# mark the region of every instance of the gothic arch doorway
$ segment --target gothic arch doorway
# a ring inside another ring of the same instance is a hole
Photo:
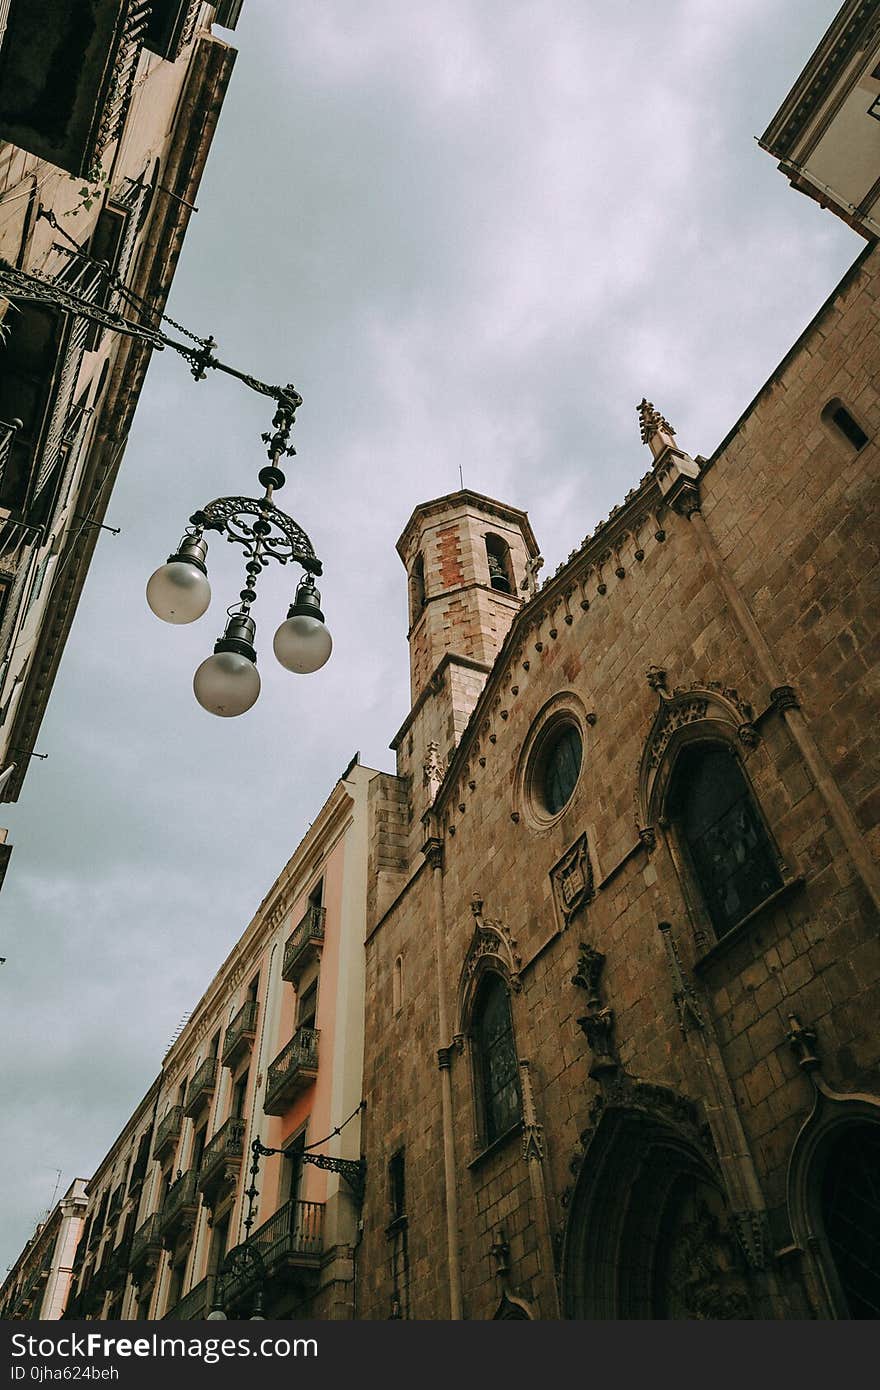
[[[872,1096],[836,1094],[819,1081],[815,1109],[801,1132],[793,1150],[789,1170],[789,1204],[793,1233],[817,1276],[826,1315],[836,1319],[880,1319],[880,1107]]]
[[[817,1194],[829,1252],[834,1264],[845,1306],[845,1314],[854,1319],[880,1319],[880,1125],[864,1121],[843,1127],[828,1151]]]
[[[755,1317],[745,1264],[721,1188],[708,1160],[691,1139],[666,1120],[633,1108],[605,1112],[590,1142],[572,1198],[563,1249],[563,1305],[568,1319],[739,1319]]]

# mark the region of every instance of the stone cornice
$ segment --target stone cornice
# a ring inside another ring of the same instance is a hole
[[[526,512],[497,500],[470,490],[464,489],[421,504],[415,508],[402,532],[397,544],[398,552],[405,564],[410,535],[417,521],[435,516],[440,517],[459,508],[465,509],[472,507],[490,516],[494,515],[500,520],[519,529],[531,555],[538,556],[539,548]]]
[[[848,0],[832,22],[789,93],[759,141],[761,147],[780,159],[789,156],[824,97],[838,81],[852,59],[870,40],[880,22],[880,0]]]

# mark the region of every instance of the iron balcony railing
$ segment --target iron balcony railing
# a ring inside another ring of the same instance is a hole
[[[291,1200],[278,1209],[251,1237],[249,1243],[257,1247],[266,1264],[270,1266],[276,1257],[283,1254],[307,1256],[320,1256],[323,1251],[323,1228],[325,1203]]]
[[[202,1156],[199,1172],[199,1186],[203,1191],[212,1184],[215,1179],[222,1176],[227,1164],[240,1164],[244,1151],[245,1119],[231,1116],[217,1132],[206,1147]]]
[[[324,939],[326,911],[324,907],[311,904],[286,942],[282,968],[282,977],[288,979],[306,948],[312,943],[322,943]]]
[[[160,1227],[163,1233],[174,1224],[182,1211],[189,1207],[195,1207],[198,1202],[197,1184],[198,1170],[192,1167],[174,1182],[166,1194],[162,1207],[160,1218]]]
[[[197,1069],[187,1087],[184,1111],[189,1117],[212,1095],[216,1084],[218,1068],[217,1057],[213,1056],[206,1059]]]
[[[259,1007],[257,1001],[249,1000],[239,1010],[225,1031],[222,1056],[223,1066],[231,1065],[246,1041],[252,1041],[255,1036]]]
[[[207,1310],[208,1278],[206,1277],[173,1306],[164,1316],[164,1320],[197,1320],[202,1318]]]
[[[269,1113],[273,1113],[272,1106],[289,1099],[317,1075],[320,1031],[309,1027],[301,1027],[268,1068],[264,1109]]]
[[[160,1245],[159,1220],[159,1213],[154,1213],[145,1220],[140,1227],[136,1230],[132,1239],[129,1256],[129,1269],[134,1270],[148,1256],[150,1252]]]
[[[319,1264],[323,1251],[324,1203],[291,1200],[278,1209],[244,1244],[258,1252],[267,1278],[279,1275],[290,1265],[313,1269]],[[242,1265],[241,1272],[226,1279],[222,1290],[227,1306],[233,1304],[253,1283],[257,1276],[255,1266]]]
[[[180,1134],[183,1116],[182,1106],[176,1105],[169,1110],[160,1122],[157,1128],[153,1149],[153,1157],[160,1157],[165,1150],[177,1142]]]

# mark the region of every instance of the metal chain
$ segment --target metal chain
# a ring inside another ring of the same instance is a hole
[[[121,279],[111,272],[107,262],[97,260],[88,253],[82,247],[59,222],[56,215],[52,209],[46,209],[42,207],[38,215],[47,220],[50,226],[67,240],[74,249],[74,253],[90,264],[103,269],[109,285],[127,299],[130,304],[142,311],[154,312],[146,301],[127,286]],[[160,312],[159,321],[167,323],[192,341],[204,347],[210,339],[195,334],[169,315]]]
[[[221,361],[213,354],[217,344],[213,338],[196,339],[202,350],[196,351],[173,339],[158,329],[134,322],[119,313],[83,299],[62,287],[43,272],[23,272],[0,257],[0,294],[13,300],[17,298],[44,303],[84,318],[101,326],[142,342],[157,350],[169,347],[187,360],[194,378],[199,381],[206,377],[208,369],[218,370],[241,381],[251,389],[276,401],[279,407],[273,422],[284,443],[302,398],[290,384],[284,388],[268,384]],[[270,437],[269,457],[274,457],[277,435]]]

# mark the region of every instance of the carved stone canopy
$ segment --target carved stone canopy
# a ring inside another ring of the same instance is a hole
[[[483,974],[488,970],[500,974],[512,992],[519,992],[522,987],[520,976],[522,960],[517,948],[516,940],[505,923],[499,920],[487,920],[483,915],[483,899],[476,893],[470,906],[474,919],[474,930],[460,975],[457,1035],[467,1035],[475,994]]]
[[[639,764],[636,803],[637,830],[650,848],[652,836],[648,835],[662,815],[662,805],[675,758],[679,748],[687,741],[702,739],[736,744],[745,750],[754,747],[760,738],[754,724],[752,706],[734,689],[713,681],[695,682],[689,687],[676,687],[669,693],[666,687],[666,672],[652,666],[647,673],[648,684],[658,693],[658,704]]]

